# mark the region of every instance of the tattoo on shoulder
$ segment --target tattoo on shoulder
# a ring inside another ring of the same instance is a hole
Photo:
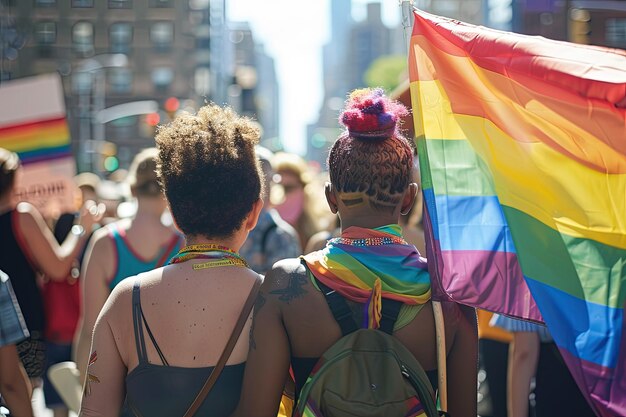
[[[91,395],[92,389],[91,383],[100,383],[100,379],[95,375],[90,372],[89,368],[98,360],[97,351],[93,351],[89,358],[88,367],[86,382],[84,388],[84,397]]]
[[[252,323],[250,327],[249,338],[249,348],[255,350],[256,350],[256,343],[254,337],[254,331],[256,319],[257,314],[260,310],[265,304],[266,300],[262,293],[260,291],[257,296],[253,310],[253,319]]]
[[[307,283],[307,275],[298,270],[296,270],[288,274],[288,283],[286,288],[270,291],[270,294],[277,295],[279,300],[288,304],[294,299],[301,297],[308,292],[308,291],[303,288]]]

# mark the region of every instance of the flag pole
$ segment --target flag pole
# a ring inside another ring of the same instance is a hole
[[[435,321],[437,356],[438,386],[439,408],[446,414],[448,410],[447,375],[447,356],[444,318],[441,303],[433,300],[432,304]],[[411,17],[413,16],[414,4],[413,0],[399,0],[402,14],[402,22],[405,38],[405,44],[408,55],[411,56],[410,49],[412,30],[412,22]],[[424,140],[423,133],[423,121],[418,115],[414,113],[415,134],[418,139]],[[421,135],[418,134],[418,123],[420,126]],[[409,65],[414,64],[409,61]]]
[[[404,34],[405,45],[407,52],[410,46],[411,26],[411,15],[413,8],[414,0],[399,0],[399,5],[401,9],[402,17],[402,23]]]

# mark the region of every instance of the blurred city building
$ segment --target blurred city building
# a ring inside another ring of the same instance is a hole
[[[262,145],[273,151],[279,150],[281,146],[279,135],[279,86],[276,74],[274,59],[265,53],[264,46],[256,42],[250,26],[247,22],[230,22],[229,27],[229,33],[234,55],[230,61],[232,66],[230,70],[232,77],[228,85],[228,103],[237,111],[243,115],[257,119],[263,130]]]
[[[248,23],[228,22],[225,0],[0,0],[0,82],[55,71],[63,76],[69,123],[79,170],[111,170],[118,166],[125,167],[139,149],[152,145],[155,125],[168,121],[180,109],[194,110],[206,101],[229,104],[242,113],[257,118],[263,127],[263,145],[273,150],[282,149],[279,133],[279,84],[273,60],[256,40]],[[379,57],[406,55],[408,33],[411,23],[388,28],[383,22],[380,3],[366,4],[366,17],[358,22],[352,18],[352,0],[331,0],[330,5],[330,40],[323,48],[323,98],[317,121],[307,127],[307,158],[324,166],[328,149],[340,131],[337,119],[347,91],[366,86],[365,75]],[[413,0],[414,6],[432,13],[499,29],[581,43],[626,48],[626,0]]]
[[[91,170],[104,172],[127,166],[140,149],[152,145],[156,125],[168,121],[180,110],[194,110],[205,102],[228,103],[252,116],[259,117],[267,135],[278,137],[278,96],[273,61],[254,44],[250,30],[236,27],[231,31],[227,22],[225,0],[0,0],[0,82],[44,73],[59,72],[63,77],[69,124],[79,171]],[[259,101],[256,97],[257,87],[263,93]],[[262,115],[257,115],[257,104],[264,110]]]
[[[383,56],[399,56],[406,55],[408,46],[405,29],[401,23],[391,28],[383,23],[381,3],[375,2],[366,4],[366,18],[356,23],[352,17],[352,0],[334,0],[330,2],[331,36],[323,51],[323,64],[324,96],[317,121],[307,127],[307,158],[324,166],[329,148],[340,132],[338,121],[339,112],[343,105],[347,92],[356,88],[362,88],[367,85],[363,77],[374,61]],[[413,2],[414,6],[434,13],[477,24],[483,23],[482,0],[450,0],[446,1],[428,0],[418,0]],[[399,6],[398,13],[402,12]]]
[[[620,0],[461,0],[414,0],[413,5],[418,8],[439,15],[474,24],[483,25],[497,29],[580,43],[626,49],[626,1]],[[406,54],[408,36],[401,24],[393,28],[386,27],[382,21],[380,5],[376,3],[367,5],[367,18],[362,22],[353,22],[351,15],[352,0],[332,0],[331,5],[331,39],[324,48],[323,60],[324,82],[324,97],[319,113],[318,120],[307,127],[307,157],[324,165],[328,150],[340,131],[338,121],[339,112],[347,91],[366,86],[364,75],[374,60],[383,55]],[[410,107],[410,98],[407,80],[390,93]],[[412,134],[412,119],[407,117],[404,127]],[[411,20],[408,30],[413,26]]]
[[[626,2],[622,0],[597,0],[577,1],[555,0],[486,0],[483,8],[486,25],[494,28],[532,35],[539,35],[550,39],[563,40],[577,43],[611,47],[626,49]]]

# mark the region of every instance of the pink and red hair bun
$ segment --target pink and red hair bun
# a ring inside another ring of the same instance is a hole
[[[339,119],[341,124],[346,127],[350,136],[357,139],[372,139],[376,140],[385,139],[391,137],[395,134],[398,120],[408,114],[407,108],[402,104],[392,100],[385,96],[383,88],[367,88],[355,90],[351,93],[346,101],[345,108]]]

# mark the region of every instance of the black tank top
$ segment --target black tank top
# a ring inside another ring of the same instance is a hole
[[[27,326],[32,337],[42,336],[45,324],[42,296],[37,283],[35,270],[24,253],[18,241],[19,231],[17,235],[13,226],[17,221],[17,213],[14,209],[0,215],[0,267],[9,277]]]
[[[127,407],[134,411],[136,416],[182,416],[191,404],[201,389],[214,367],[192,368],[170,366],[161,351],[146,321],[141,308],[140,295],[140,282],[138,278],[133,285],[133,319],[135,339],[139,364],[126,376],[126,388],[127,392],[126,403]],[[195,416],[227,417],[233,412],[239,402],[245,363],[235,365],[225,366],[217,381],[199,409]],[[163,364],[163,365],[152,364],[148,362],[147,351],[144,338],[143,324]]]

